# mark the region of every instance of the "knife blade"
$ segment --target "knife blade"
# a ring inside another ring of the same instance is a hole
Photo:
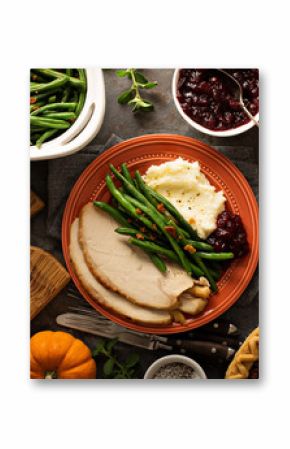
[[[120,342],[150,350],[164,349],[170,351],[177,348],[181,353],[193,352],[200,355],[228,359],[236,352],[233,348],[211,342],[206,342],[195,340],[174,339],[167,337],[129,331],[124,328],[124,330],[110,330],[110,328],[96,323],[93,316],[70,313],[67,313],[57,316],[56,320],[57,324],[77,330],[89,333],[111,339],[116,337]]]

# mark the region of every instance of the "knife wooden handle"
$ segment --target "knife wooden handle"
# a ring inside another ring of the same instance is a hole
[[[171,346],[174,349],[179,349],[181,353],[193,352],[200,355],[208,357],[208,356],[213,357],[221,358],[225,360],[229,359],[235,352],[235,350],[226,346],[217,343],[204,341],[174,339],[170,339],[166,344]]]
[[[188,336],[193,340],[210,341],[208,342],[218,343],[222,345],[227,347],[231,347],[235,349],[239,348],[242,343],[237,337],[233,336],[234,337],[228,336],[216,335],[204,332],[199,332]]]

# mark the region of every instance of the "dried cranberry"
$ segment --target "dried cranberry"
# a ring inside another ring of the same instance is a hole
[[[233,121],[233,117],[232,113],[227,111],[227,112],[224,113],[224,119],[227,124],[231,124]]]
[[[231,232],[229,230],[221,228],[217,228],[216,233],[217,234],[215,234],[218,239],[227,240],[231,237]]]
[[[240,103],[237,99],[231,98],[228,102],[228,104],[231,110],[237,111],[241,109]]]
[[[198,102],[199,105],[202,106],[208,106],[209,103],[207,95],[203,94],[201,95],[200,96]]]
[[[234,253],[235,257],[240,257],[248,251],[249,247],[248,245],[246,233],[240,217],[241,216],[236,215],[229,211],[224,211],[217,217],[217,227],[215,231],[210,235],[207,241],[213,246],[215,252],[230,251]]]

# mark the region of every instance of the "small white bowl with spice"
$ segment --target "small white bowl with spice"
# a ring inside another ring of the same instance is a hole
[[[190,358],[185,356],[176,354],[177,355],[171,355],[165,356],[157,360],[151,365],[149,367],[144,375],[144,379],[161,379],[165,380],[170,379],[193,379],[191,380],[208,379],[203,369],[197,362]]]

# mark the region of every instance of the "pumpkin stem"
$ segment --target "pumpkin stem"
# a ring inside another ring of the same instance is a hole
[[[56,371],[46,371],[45,374],[44,378],[47,379],[57,379],[57,376]]]

